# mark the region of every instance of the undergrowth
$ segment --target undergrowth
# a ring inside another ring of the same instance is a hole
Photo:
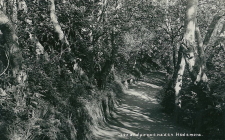
[[[223,139],[224,137],[225,123],[224,125],[225,113],[225,108],[224,103],[225,97],[224,90],[225,84],[224,80],[225,76],[222,72],[217,72],[209,71],[208,74],[211,78],[209,82],[210,92],[205,92],[203,91],[205,96],[202,102],[203,105],[200,109],[198,105],[199,103],[199,98],[198,94],[202,93],[198,90],[197,90],[195,85],[193,85],[186,72],[183,77],[182,91],[180,91],[181,97],[181,109],[179,112],[179,119],[177,120],[179,124],[190,128],[194,132],[198,132],[205,136],[203,138],[212,139]],[[175,113],[175,95],[174,91],[167,83],[162,90],[158,93],[157,97],[159,102],[167,113],[171,114]],[[201,127],[196,125],[201,121]],[[198,119],[199,111],[201,114],[200,119]]]
[[[87,87],[88,81],[85,81],[79,77],[78,73],[69,70],[66,65],[55,59],[54,62],[42,60],[43,59],[37,60],[34,58],[25,61],[30,65],[26,65],[26,72],[28,76],[27,80],[21,84],[16,84],[11,82],[10,76],[6,74],[2,76],[0,92],[0,140],[76,140],[91,139],[93,138],[92,133],[93,129],[105,123],[113,115],[111,115],[117,103],[115,94],[119,94],[121,88],[118,83],[114,82],[109,85],[105,91],[100,91],[95,87]]]

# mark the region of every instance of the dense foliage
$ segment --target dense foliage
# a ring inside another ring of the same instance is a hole
[[[107,120],[116,102],[115,94],[119,95],[122,90],[119,82],[131,78],[143,79],[145,74],[151,71],[167,71],[165,87],[158,96],[162,105],[168,113],[174,112],[174,90],[171,86],[178,64],[178,53],[184,32],[185,13],[187,1],[179,0],[90,0],[86,1],[74,0],[36,0],[32,1],[24,0],[17,2],[13,0],[0,0],[1,9],[2,13],[8,17],[14,26],[9,32],[14,31],[17,37],[11,36],[22,52],[22,59],[21,64],[13,63],[16,58],[11,54],[9,34],[5,35],[4,20],[0,20],[0,68],[1,75],[0,84],[0,139],[27,139],[31,140],[48,139],[64,139],[72,140],[91,139],[91,127]],[[224,89],[225,85],[224,52],[224,4],[223,0],[201,0],[198,5],[197,19],[201,35],[207,38],[204,45],[207,71],[210,91],[206,91],[204,99],[199,96],[199,92],[191,80],[190,74],[186,71],[183,77],[183,84],[181,92],[182,105],[179,117],[186,125],[195,129],[196,116],[199,111],[198,100],[205,100],[204,107],[200,109],[204,114],[201,133],[221,138],[225,128],[224,119]],[[13,65],[21,65],[19,76],[12,76]],[[96,113],[89,108],[96,108]],[[209,36],[207,32],[213,32]]]

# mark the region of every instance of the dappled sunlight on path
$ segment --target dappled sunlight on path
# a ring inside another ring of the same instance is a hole
[[[183,137],[174,136],[178,133],[188,133],[189,131],[175,125],[172,118],[166,114],[162,112],[161,106],[160,106],[155,98],[156,93],[163,87],[152,84],[144,82],[138,82],[136,85],[130,86],[128,90],[126,90],[120,105],[118,107],[113,119],[109,121],[108,125],[101,128],[96,129],[95,134],[97,140],[124,140],[128,139],[133,140],[139,139],[144,140],[182,140],[185,138]],[[142,135],[147,134],[144,136]]]
[[[163,87],[152,84],[144,82],[139,82],[138,85],[143,85],[151,87],[157,89],[161,89]]]

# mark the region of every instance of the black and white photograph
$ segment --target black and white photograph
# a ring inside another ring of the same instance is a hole
[[[225,140],[225,0],[0,0],[0,140]]]

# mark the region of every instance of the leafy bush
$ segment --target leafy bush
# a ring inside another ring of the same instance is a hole
[[[108,119],[111,115],[115,101],[114,92],[120,92],[117,84],[113,83],[108,88],[109,91],[99,92],[95,87],[87,88],[86,79],[80,79],[77,72],[71,72],[67,65],[63,63],[53,53],[54,62],[45,60],[29,59],[25,60],[27,67],[28,78],[25,84],[19,85],[8,85],[7,80],[9,77],[5,76],[5,80],[1,82],[6,88],[0,91],[3,96],[1,96],[0,105],[1,112],[0,113],[2,122],[0,126],[1,132],[0,139],[27,139],[31,140],[48,139],[54,140],[59,139],[69,140],[86,139],[91,133],[91,128],[94,127],[95,123],[100,123],[103,118]],[[99,114],[94,114],[90,112],[90,109],[94,111],[100,110]],[[92,106],[95,102],[97,106]],[[90,105],[89,107],[85,106],[88,104]],[[93,117],[97,117],[94,120]]]
[[[222,71],[215,72],[214,70],[210,70],[207,74],[211,78],[209,82],[210,92],[205,92],[201,89],[198,89],[196,85],[192,84],[192,83],[186,72],[183,77],[183,84],[181,92],[180,90],[181,98],[181,109],[179,112],[179,123],[186,126],[190,127],[193,131],[197,131],[197,129],[200,129],[202,134],[209,138],[213,138],[222,139],[225,126],[223,122],[224,120],[224,109],[225,93],[224,95],[225,87],[225,82],[224,80],[225,76]],[[168,82],[165,87],[162,89],[157,97],[160,103],[164,108],[167,113],[173,113],[174,109],[174,103],[175,95],[173,89],[169,88]],[[198,121],[202,121],[202,126],[198,126]],[[201,95],[202,101],[198,100]],[[201,111],[201,116],[198,115]],[[201,103],[201,107],[200,108],[199,103]],[[213,69],[214,66],[210,68]]]

